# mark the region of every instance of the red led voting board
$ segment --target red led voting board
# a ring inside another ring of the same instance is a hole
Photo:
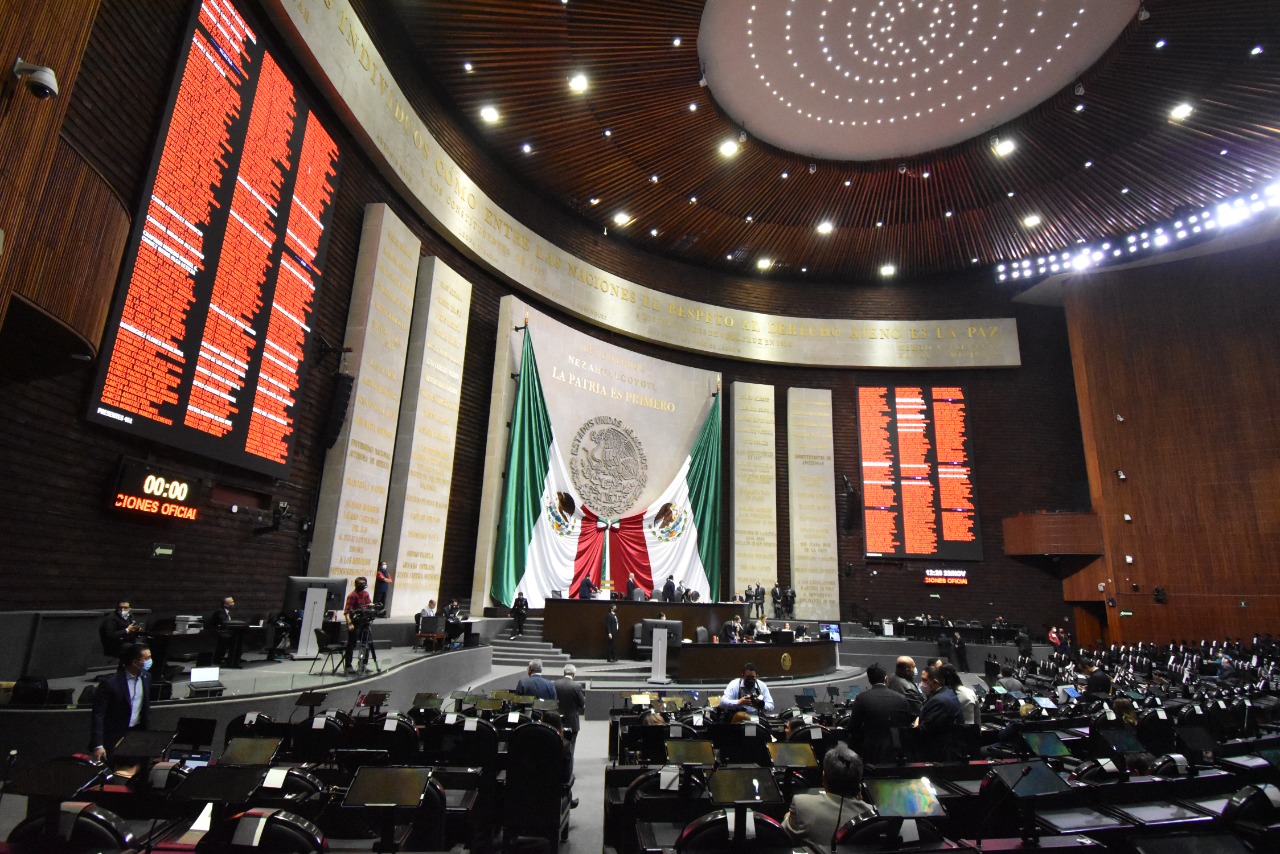
[[[257,27],[232,1],[200,3],[188,32],[148,188],[137,216],[107,333],[88,415],[91,420],[277,477],[286,471],[296,426],[295,411],[322,272],[340,160],[340,150],[266,47]]]
[[[857,392],[858,428],[861,464],[865,550],[867,558],[930,558],[952,560],[982,560],[980,533],[972,476],[967,400],[963,387],[933,387],[858,387]]]

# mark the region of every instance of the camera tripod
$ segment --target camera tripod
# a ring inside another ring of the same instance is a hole
[[[371,629],[372,621],[361,621],[356,628],[357,635],[353,659],[354,668],[359,675],[366,675],[370,659],[379,674],[381,672],[373,642]]]

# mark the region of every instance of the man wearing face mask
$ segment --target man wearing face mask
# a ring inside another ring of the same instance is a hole
[[[99,627],[99,635],[104,654],[113,658],[118,658],[125,648],[136,640],[141,629],[140,624],[134,623],[131,618],[130,602],[120,601],[116,609],[104,618]]]
[[[757,711],[771,712],[775,710],[774,702],[767,686],[758,679],[754,663],[744,663],[741,676],[729,683],[722,696],[720,708],[730,711],[753,709]]]
[[[152,666],[151,650],[143,644],[132,644],[126,647],[120,658],[120,667],[115,674],[101,682],[96,689],[91,720],[90,750],[95,760],[101,761],[129,730],[146,729],[149,716],[151,679],[148,672]]]
[[[372,603],[371,596],[367,589],[368,583],[366,577],[360,576],[355,579],[354,589],[346,598],[344,609],[348,632],[345,650],[345,675],[352,675],[356,672],[352,666],[353,655],[358,635],[352,614],[361,611]]]

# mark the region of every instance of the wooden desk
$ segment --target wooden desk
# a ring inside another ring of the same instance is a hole
[[[727,683],[741,673],[742,665],[748,662],[755,663],[758,675],[765,680],[781,677],[806,677],[823,675],[835,672],[838,666],[838,644],[832,641],[809,641],[783,645],[765,644],[684,644],[670,660],[669,667],[671,675],[681,681],[707,681]],[[780,708],[789,704],[779,703]]]
[[[665,613],[667,619],[681,621],[683,637],[696,638],[696,626],[705,626],[713,637],[724,623],[734,615],[742,615],[745,623],[749,606],[744,603],[688,603],[588,600],[547,599],[544,607],[543,638],[576,658],[605,658],[607,651],[605,632],[605,618],[611,605],[617,605],[620,635],[617,641],[617,652],[620,658],[631,658],[632,624],[657,617],[659,612]]]

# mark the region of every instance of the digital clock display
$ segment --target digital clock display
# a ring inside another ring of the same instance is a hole
[[[164,471],[150,464],[138,460],[124,459],[121,464],[113,496],[113,506],[118,510],[169,518],[193,521],[198,518],[198,508],[194,506],[195,492],[190,478]]]

